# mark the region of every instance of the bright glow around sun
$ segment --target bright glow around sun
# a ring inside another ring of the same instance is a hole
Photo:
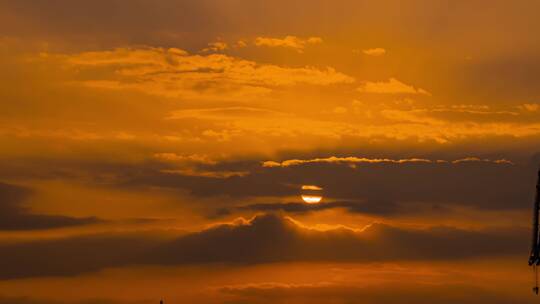
[[[322,200],[322,196],[307,195],[303,195],[301,196],[304,202],[310,204],[314,204],[318,203]]]
[[[320,187],[315,185],[304,185],[300,188],[303,190],[322,190],[324,189]]]

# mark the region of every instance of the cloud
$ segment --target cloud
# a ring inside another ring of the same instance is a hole
[[[286,36],[283,38],[261,37],[257,37],[255,40],[255,46],[277,47],[290,48],[295,50],[302,53],[305,47],[310,44],[318,44],[322,43],[322,38],[318,37],[310,37],[305,39],[299,38],[295,36]]]
[[[301,185],[316,185],[323,188],[326,202],[341,202],[329,206],[352,212],[396,216],[397,212],[406,212],[410,215],[425,214],[426,208],[465,208],[478,211],[511,210],[520,211],[529,210],[534,191],[534,186],[536,165],[513,164],[503,158],[465,157],[448,160],[421,158],[397,158],[327,157],[323,158],[304,158],[265,162],[251,161],[220,161],[214,165],[200,164],[195,168],[201,172],[215,172],[215,176],[194,176],[190,174],[168,174],[163,170],[175,170],[175,165],[168,163],[137,165],[115,168],[119,175],[116,186],[129,188],[154,187],[183,190],[196,197],[212,197],[229,198],[215,209],[224,208],[233,211],[251,201],[257,203],[273,201],[300,203]],[[244,172],[249,174],[224,175],[219,172]],[[272,207],[276,210],[286,210],[279,205]],[[305,212],[321,210],[316,206]],[[104,165],[103,172],[112,172]],[[299,201],[291,201],[291,197],[296,197]],[[286,208],[298,208],[295,204]],[[207,210],[208,214],[214,214],[213,210]],[[93,165],[95,174],[100,174]]]
[[[488,159],[481,159],[477,157],[467,157],[461,159],[453,160],[452,163],[456,164],[466,162],[491,162],[497,164],[503,164],[514,165],[514,163],[508,160],[504,159],[500,159],[492,161]]]
[[[94,217],[77,218],[58,215],[45,215],[32,213],[24,204],[25,200],[30,196],[31,190],[27,188],[4,183],[0,183],[0,230],[32,230],[58,228],[92,224],[101,222],[102,221]]]
[[[319,191],[317,190],[322,190],[324,189],[320,187],[315,185],[302,185],[301,189],[304,190],[312,190]]]
[[[255,62],[222,54],[192,55],[181,49],[171,48],[167,49],[147,47],[148,48],[119,48],[108,51],[85,52],[67,55],[51,54],[40,60],[48,60],[51,56],[55,58],[68,68],[85,71],[86,75],[95,75],[85,79],[79,80],[71,83],[97,88],[108,89],[132,89],[155,95],[170,97],[181,97],[197,99],[205,98],[234,99],[264,95],[279,87],[284,87],[302,84],[323,86],[355,82],[354,78],[339,72],[330,67],[323,68],[307,67],[285,67],[269,64],[259,64]]]
[[[357,90],[361,92],[367,93],[386,94],[417,94],[426,95],[430,96],[431,94],[425,90],[421,88],[416,88],[412,86],[406,84],[394,78],[390,78],[387,82],[382,81],[380,82],[364,82]]]
[[[255,160],[232,161],[219,158],[205,159],[204,154],[186,154],[166,154],[166,160],[151,158],[141,163],[78,162],[26,160],[24,164],[29,165],[41,173],[32,175],[25,173],[27,178],[48,179],[76,179],[91,182],[99,179],[88,180],[88,176],[95,177],[106,177],[107,186],[126,190],[133,189],[150,189],[179,190],[195,197],[191,206],[197,206],[207,199],[219,199],[219,206],[206,206],[205,214],[213,214],[215,209],[226,208],[232,211],[250,202],[300,202],[301,185],[316,185],[324,189],[325,202],[358,202],[358,209],[376,207],[382,210],[410,210],[409,215],[426,213],[417,204],[442,208],[467,208],[475,211],[528,211],[534,194],[534,184],[538,160],[532,160],[529,165],[522,162],[511,165],[500,156],[492,154],[493,158],[481,157],[463,157],[446,160],[435,158],[418,158],[424,161],[410,161],[414,158],[378,158],[356,157],[287,158],[262,166],[263,162]],[[3,175],[19,176],[21,165],[15,162],[1,165]],[[355,206],[347,205],[343,210],[352,211]],[[396,212],[385,212],[392,218]],[[375,214],[367,209],[367,214]],[[53,164],[55,171],[49,169]]]
[[[183,168],[179,169],[172,169],[162,170],[161,172],[168,174],[177,174],[183,176],[203,177],[214,178],[222,178],[224,179],[232,177],[242,177],[250,174],[250,171],[222,171],[224,170],[218,171],[207,171],[194,168]]]
[[[157,153],[153,155],[157,160],[162,161],[169,162],[177,164],[183,164],[188,163],[186,164],[194,163],[207,164],[212,165],[218,162],[205,155],[196,154],[186,155],[181,155],[174,153],[168,153]]]
[[[483,209],[528,209],[533,188],[528,186],[530,181],[534,181],[534,171],[527,167],[515,166],[503,162],[495,161],[488,162],[482,161],[439,162],[435,161],[428,162],[360,162],[356,163],[324,162],[309,162],[281,167],[264,168],[262,172],[253,170],[251,176],[235,180],[223,181],[223,184],[212,183],[205,187],[207,195],[213,192],[235,196],[252,197],[279,196],[299,196],[299,190],[286,185],[313,183],[325,188],[325,197],[332,200],[343,200],[377,202],[384,209],[386,204],[393,208],[395,203],[402,203],[405,208],[415,208],[413,204],[421,202],[443,206],[464,206]],[[198,194],[203,194],[203,189],[191,188]],[[250,189],[242,193],[238,189]]]
[[[66,304],[65,301],[42,298],[32,296],[24,297],[6,297],[0,295],[0,304]],[[99,299],[94,298],[90,299],[86,299],[78,301],[71,301],[68,303],[77,304],[142,304],[147,302],[143,300],[141,301],[123,301],[110,299],[98,298]]]
[[[243,40],[238,40],[234,45],[234,47],[239,48],[243,48],[248,46],[247,42]]]
[[[208,43],[208,47],[202,49],[202,52],[217,52],[222,51],[227,49],[228,47],[227,43],[226,43],[222,41],[218,41],[214,42]]]
[[[375,283],[368,286],[343,283],[338,284],[329,282],[296,284],[275,283],[271,282],[265,283],[240,284],[224,286],[218,289],[225,295],[233,296],[238,303],[317,303],[322,304],[345,303],[357,303],[357,299],[362,299],[362,303],[395,304],[404,303],[430,304],[434,303],[443,304],[463,303],[467,304],[490,303],[496,304],[517,303],[522,303],[526,302],[525,296],[509,295],[499,290],[493,290],[472,282],[449,283],[418,281],[411,279],[415,281],[404,281]]]
[[[270,214],[255,217],[247,221],[240,219],[230,224],[224,224],[174,238],[151,235],[106,235],[82,236],[63,239],[31,241],[0,244],[1,279],[57,275],[64,276],[99,270],[105,268],[132,265],[171,265],[221,263],[232,264],[256,264],[278,262],[313,262],[320,261],[343,262],[364,262],[410,260],[453,260],[521,254],[526,248],[526,230],[470,231],[447,227],[435,227],[427,229],[408,229],[379,224],[373,224],[360,231],[343,228],[332,229],[323,231],[310,229],[289,218]]]
[[[506,109],[493,109],[486,105],[467,105],[459,104],[448,106],[437,106],[426,108],[392,109],[384,109],[379,113],[384,117],[389,119],[403,122],[405,121],[423,123],[427,123],[433,125],[449,123],[467,122],[479,124],[497,123],[508,122],[518,122],[524,120],[523,113]]]
[[[15,147],[14,157],[27,153],[44,156],[44,148],[54,154],[52,145],[44,145],[40,150],[23,148],[40,142],[60,141],[70,149],[91,150],[80,145],[89,145],[109,152],[132,154],[125,149],[143,146],[153,154],[155,145],[165,145],[164,150],[202,149],[205,154],[224,153],[237,156],[250,154],[269,155],[290,150],[332,149],[350,146],[372,146],[373,141],[387,151],[404,143],[429,152],[434,145],[446,149],[454,145],[482,140],[498,151],[516,149],[532,151],[521,142],[536,142],[540,128],[534,112],[518,110],[515,105],[473,104],[442,104],[438,102],[423,105],[421,100],[413,104],[365,101],[363,105],[347,106],[347,102],[338,102],[350,88],[356,88],[358,84],[325,87],[319,103],[309,96],[315,88],[303,83],[273,86],[269,82],[253,83],[245,79],[231,79],[218,68],[182,69],[175,64],[179,61],[165,59],[190,57],[207,59],[214,55],[242,59],[222,54],[203,54],[195,55],[179,49],[148,50],[144,47],[136,47],[122,52],[118,48],[93,52],[57,53],[51,53],[40,62],[20,59],[25,77],[21,72],[19,80],[5,84],[15,89],[1,92],[4,100],[14,100],[3,114],[6,118],[1,129],[5,143],[20,139],[26,143]],[[127,70],[140,69],[151,66],[154,73],[130,76],[123,73]],[[35,90],[24,90],[25,79],[33,78],[38,84]],[[184,120],[170,121],[162,118],[188,117],[201,116],[197,121]],[[472,154],[487,146],[468,145],[466,149]],[[263,114],[264,108],[281,112],[279,117]],[[132,141],[119,150],[113,146],[128,139]],[[165,102],[160,96],[176,97],[178,102]],[[49,89],[55,92],[44,99],[38,97]],[[197,75],[214,75],[215,79],[203,80]],[[77,110],[68,100],[79,99]],[[128,116],[122,114],[126,107],[133,109]],[[336,97],[330,103],[322,101],[331,95]],[[141,120],[154,128],[141,128]],[[57,122],[69,119],[69,127]],[[273,64],[285,68],[295,67],[292,62],[287,66]],[[45,76],[46,71],[57,76],[53,78]],[[390,96],[372,96],[372,98],[394,98]],[[29,119],[36,115],[44,119]],[[296,67],[309,67],[302,63]],[[53,115],[59,119],[48,120]],[[503,144],[492,144],[501,140]],[[268,65],[261,62],[257,66]]]
[[[343,114],[348,112],[347,108],[343,107],[335,107],[332,112],[335,114]]]
[[[383,158],[370,158],[350,156],[348,157],[341,157],[331,156],[325,158],[303,159],[292,159],[279,162],[275,161],[266,161],[262,162],[262,167],[283,167],[294,166],[312,163],[324,163],[347,164],[372,163],[402,164],[409,163],[427,163],[438,164],[452,162],[450,163],[471,162],[489,162],[497,164],[514,164],[510,161],[505,159],[492,160],[488,159],[482,159],[475,157],[469,157],[452,161],[440,160],[433,160],[422,158],[393,159]]]
[[[385,54],[386,54],[386,50],[383,48],[372,48],[370,49],[365,49],[361,51],[366,55],[373,56],[381,56]]]
[[[281,211],[293,214],[300,214],[335,209],[343,209],[351,213],[378,215],[383,215],[387,216],[392,215],[409,215],[413,213],[420,213],[421,211],[420,207],[427,207],[415,205],[413,209],[414,211],[407,207],[393,202],[387,202],[378,200],[380,201],[335,201],[313,204],[307,204],[303,202],[273,203],[258,203],[245,205],[237,207],[236,209],[242,211],[272,212]],[[232,213],[230,209],[221,209],[215,216],[226,215]]]
[[[147,251],[158,243],[158,239],[153,239],[140,235],[112,235],[105,235],[82,236],[63,239],[53,239],[0,244],[0,264],[3,270],[0,279],[6,279],[30,277],[55,276],[66,276],[95,271],[109,267],[119,267],[139,262]]]
[[[521,109],[525,111],[534,112],[538,111],[540,108],[540,104],[536,103],[525,103],[518,107]]]
[[[227,178],[237,176],[244,176],[249,174],[249,171],[217,170],[212,170],[212,165],[216,165],[217,161],[210,158],[206,155],[200,155],[196,154],[188,155],[180,155],[173,153],[158,153],[153,156],[157,160],[171,165],[173,167],[168,167],[159,171],[168,174],[176,174],[184,176],[204,177],[215,178]]]
[[[373,159],[361,157],[361,158],[352,156],[348,157],[339,157],[332,156],[324,158],[304,159],[292,159],[279,162],[273,161],[266,161],[262,162],[262,167],[284,167],[300,165],[310,163],[333,163],[342,164],[347,163],[351,164],[360,163],[396,163],[419,162],[432,162],[431,160],[425,159],[416,158],[395,160],[391,159],[379,159],[375,158]]]
[[[529,185],[535,181],[535,166],[512,165],[505,159],[491,160],[469,157],[449,161],[439,160],[418,161],[380,160],[363,160],[359,158],[343,158],[305,159],[266,163],[267,174],[253,174],[250,179],[268,180],[274,183],[314,183],[325,188],[325,197],[330,199],[369,202],[377,202],[382,208],[400,206],[406,209],[415,208],[415,203],[426,203],[443,207],[462,206],[484,210],[509,209],[529,210],[534,188]],[[298,190],[290,189],[289,195],[299,195]],[[273,187],[272,191],[281,192],[279,187]],[[253,180],[249,183],[257,184]]]
[[[262,108],[248,107],[242,107],[239,106],[235,107],[204,108],[200,109],[187,109],[172,111],[166,119],[183,119],[187,118],[208,119],[212,120],[233,119],[243,119],[257,117],[291,116],[285,113]]]

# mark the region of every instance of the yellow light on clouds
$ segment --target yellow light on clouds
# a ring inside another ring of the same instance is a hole
[[[320,187],[315,185],[303,185],[301,189],[304,190],[322,190],[324,189]]]

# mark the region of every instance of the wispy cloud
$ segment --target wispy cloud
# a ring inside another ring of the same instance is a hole
[[[46,239],[35,242],[13,242],[3,245],[0,255],[3,268],[0,278],[4,279],[75,275],[106,268],[134,265],[194,265],[218,263],[236,263],[257,264],[292,261],[361,262],[418,260],[419,256],[427,260],[449,260],[485,257],[496,257],[520,252],[521,229],[506,230],[502,232],[485,230],[477,231],[444,227],[435,227],[428,229],[417,229],[374,223],[360,230],[341,226],[324,229],[314,229],[288,217],[267,214],[256,216],[248,220],[239,217],[235,222],[214,226],[195,232],[164,239],[155,234],[142,233],[80,236],[55,240]],[[261,251],[261,248],[281,248],[277,250]],[[462,250],[472,246],[472,250]]]
[[[236,107],[205,108],[201,109],[188,109],[178,110],[171,112],[167,119],[182,119],[187,118],[210,119],[221,119],[242,118],[263,117],[268,116],[272,117],[279,116],[286,116],[288,114],[263,108],[245,107],[241,107]]]
[[[212,159],[208,156],[199,154],[181,155],[175,153],[166,152],[162,153],[157,153],[153,155],[156,160],[178,164],[194,164],[192,163],[201,164],[205,164],[212,165],[217,163],[217,161]]]
[[[234,47],[239,48],[243,48],[248,46],[247,42],[244,40],[238,40],[234,45]]]
[[[167,49],[146,47],[148,48],[121,48],[108,51],[85,52],[71,55],[55,55],[57,59],[68,68],[83,70],[90,74],[95,73],[90,79],[80,80],[73,83],[91,87],[107,89],[128,89],[137,90],[150,94],[171,97],[183,97],[196,99],[207,98],[231,99],[233,100],[264,95],[269,93],[278,87],[291,86],[300,84],[325,86],[329,85],[354,82],[354,78],[337,71],[333,67],[318,68],[310,66],[302,67],[285,67],[269,64],[260,64],[256,62],[222,54],[192,55],[183,50],[173,48]],[[223,48],[223,45],[213,45],[214,48]]]
[[[255,40],[255,45],[257,46],[276,47],[280,47],[293,49],[299,52],[303,52],[306,45],[313,44],[319,44],[323,42],[322,38],[318,37],[301,38],[294,36],[286,36],[282,38],[266,37],[257,37]]]
[[[301,189],[304,190],[314,190],[316,191],[323,190],[323,188],[315,185],[302,185]]]
[[[434,160],[422,158],[391,159],[385,158],[371,158],[348,156],[350,157],[342,157],[330,156],[332,157],[307,159],[295,159],[285,160],[280,162],[276,161],[266,161],[262,162],[262,167],[285,167],[294,166],[312,163],[323,163],[346,164],[371,163],[385,163],[394,164],[417,163],[425,163],[438,164],[451,163],[456,164],[464,162],[489,162],[497,164],[513,164],[513,162],[503,159],[494,160],[486,159],[482,159],[475,157],[469,157],[450,161],[444,160]]]
[[[159,170],[160,172],[168,174],[175,174],[185,176],[205,177],[212,178],[227,178],[237,176],[245,176],[250,173],[247,171],[242,171],[207,169],[210,167],[217,164],[217,161],[206,155],[197,154],[185,155],[181,155],[174,153],[167,152],[165,153],[158,153],[154,154],[154,159],[167,164],[171,165],[171,168]]]
[[[383,48],[372,48],[370,49],[366,49],[362,50],[362,53],[369,56],[381,56],[386,54],[386,50]]]
[[[214,42],[208,43],[208,47],[205,48],[201,51],[204,52],[216,52],[226,50],[228,47],[227,43],[226,43],[222,41],[218,41]]]
[[[540,110],[540,104],[536,103],[526,103],[519,106],[518,106],[521,110],[526,111],[533,112],[538,112],[536,111]]]
[[[408,85],[394,78],[390,78],[388,81],[374,82],[364,82],[357,90],[361,92],[367,93],[388,94],[414,94],[431,95],[429,92],[421,88],[416,88],[412,85]]]

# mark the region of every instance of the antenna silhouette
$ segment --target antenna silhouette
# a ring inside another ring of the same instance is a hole
[[[538,282],[538,272],[537,267],[540,263],[540,250],[539,246],[540,242],[539,237],[539,229],[540,195],[540,170],[539,168],[536,188],[536,192],[533,211],[532,237],[531,250],[528,263],[533,267],[534,276],[535,284],[533,288],[533,292],[538,295],[539,291]]]

